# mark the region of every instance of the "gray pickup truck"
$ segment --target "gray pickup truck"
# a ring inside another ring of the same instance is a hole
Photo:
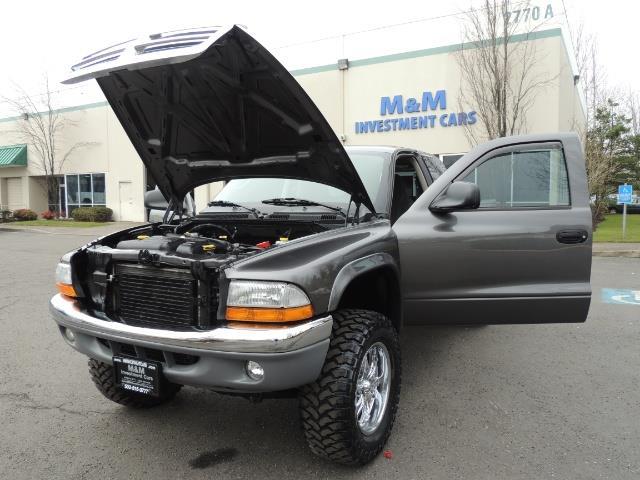
[[[98,239],[62,257],[55,274],[59,293],[50,300],[51,312],[67,344],[89,357],[89,375],[106,398],[129,407],[152,407],[171,400],[184,385],[210,388],[218,392],[257,398],[298,395],[305,438],[314,453],[344,464],[364,464],[378,455],[390,434],[399,402],[401,379],[399,336],[415,325],[476,325],[517,323],[584,322],[590,305],[591,221],[583,155],[577,135],[560,133],[503,138],[478,146],[445,171],[436,158],[411,148],[343,146],[310,98],[276,59],[241,28],[233,26],[158,34],[100,50],[75,65],[69,83],[94,77],[168,204],[163,221],[121,231]],[[195,216],[184,210],[184,196],[196,186],[226,180],[226,187],[210,205]]]

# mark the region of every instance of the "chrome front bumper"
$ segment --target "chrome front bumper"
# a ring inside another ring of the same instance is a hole
[[[78,301],[58,294],[50,300],[50,310],[54,320],[59,326],[67,343],[80,352],[107,363],[112,363],[112,352],[98,340],[114,341],[142,348],[149,348],[165,352],[192,354],[198,357],[198,362],[193,365],[176,365],[168,362],[163,367],[163,372],[169,380],[179,384],[216,387],[225,390],[258,392],[280,390],[297,387],[313,381],[320,373],[328,348],[333,322],[331,315],[288,327],[274,328],[235,328],[221,327],[206,331],[176,331],[132,326],[93,317],[83,311]],[[249,379],[244,370],[244,365],[249,360],[258,361],[265,369],[264,379],[257,381]],[[67,330],[73,331],[73,342],[63,333]]]
[[[222,327],[202,332],[178,331],[138,327],[99,319],[86,314],[80,309],[76,300],[57,294],[51,299],[50,310],[55,321],[61,326],[107,339],[133,343],[138,342],[160,344],[169,347],[180,347],[204,350],[232,352],[271,353],[294,351],[330,338],[333,320],[328,316],[290,327],[278,328],[232,328]]]

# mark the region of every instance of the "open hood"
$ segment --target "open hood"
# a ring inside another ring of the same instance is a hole
[[[343,147],[324,117],[292,75],[263,47],[239,26],[206,28],[157,34],[113,46],[90,55],[72,67],[73,75],[62,83],[73,83],[95,77],[129,137],[163,194],[178,204],[187,192],[199,185],[214,181],[248,177],[278,177],[308,180],[329,185],[350,193],[355,201],[375,210],[360,178]]]

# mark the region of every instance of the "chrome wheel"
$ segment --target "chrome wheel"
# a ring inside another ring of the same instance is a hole
[[[392,430],[399,401],[402,365],[398,334],[390,319],[380,313],[361,309],[336,310],[332,315],[334,321],[328,354],[319,377],[313,382],[302,387],[300,393],[301,420],[306,439],[312,451],[319,456],[347,465],[363,465],[374,459],[383,449]]]
[[[389,352],[383,343],[377,342],[368,349],[363,358],[358,374],[355,399],[355,412],[359,430],[366,435],[373,434],[382,422],[388,403],[391,380],[391,368]]]

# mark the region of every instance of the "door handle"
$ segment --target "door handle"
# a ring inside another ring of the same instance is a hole
[[[575,244],[582,243],[586,241],[588,237],[588,232],[585,230],[562,230],[557,233],[556,238],[558,242],[566,244]]]

